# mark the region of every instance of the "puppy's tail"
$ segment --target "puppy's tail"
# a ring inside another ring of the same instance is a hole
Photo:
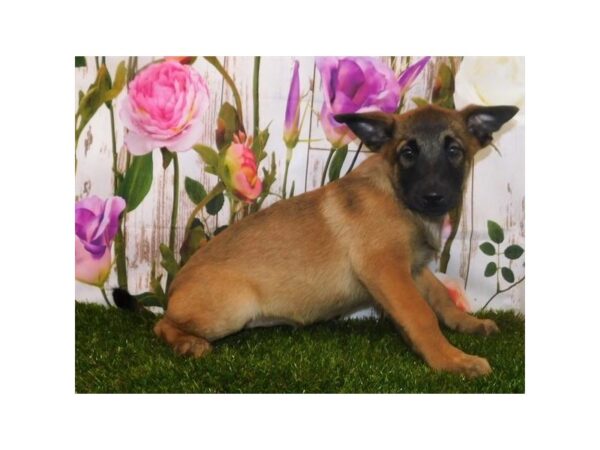
[[[113,299],[117,307],[126,310],[134,312],[138,312],[142,309],[137,299],[126,290],[119,288],[115,288],[113,291]]]

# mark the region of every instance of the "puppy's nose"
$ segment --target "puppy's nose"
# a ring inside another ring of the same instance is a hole
[[[427,207],[428,206],[439,206],[444,200],[444,196],[436,192],[431,192],[424,195],[423,194],[423,199]]]

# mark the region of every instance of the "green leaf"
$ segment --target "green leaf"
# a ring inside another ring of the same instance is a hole
[[[418,107],[428,106],[429,104],[429,102],[423,98],[421,97],[413,97],[412,100],[414,104]]]
[[[271,166],[269,170],[262,168],[263,173],[262,186],[262,191],[260,195],[256,200],[251,206],[251,211],[254,212],[258,211],[261,207],[264,201],[269,194],[272,186],[276,178],[277,166],[275,159],[275,154],[271,152]]]
[[[152,292],[146,292],[139,294],[133,296],[137,299],[138,304],[145,307],[153,306],[157,306],[162,307],[163,303],[160,297],[156,294]]]
[[[482,243],[479,247],[484,254],[491,256],[496,254],[496,250],[493,244],[489,242]]]
[[[172,250],[168,246],[164,244],[160,244],[159,248],[162,258],[161,265],[167,272],[171,277],[175,276],[179,270],[179,266],[174,257]]]
[[[447,64],[443,63],[439,69],[435,80],[432,95],[432,103],[450,109],[454,109],[455,107],[453,99],[455,87],[454,84],[454,74],[451,68]]]
[[[222,192],[221,192],[210,201],[208,202],[206,206],[206,210],[209,214],[213,215],[217,215],[222,208],[224,204],[224,196]]]
[[[263,168],[263,187],[262,194],[266,197],[270,191],[270,189],[274,182],[276,178],[277,164],[276,166],[275,155],[273,152],[271,155],[271,167],[268,171]]]
[[[116,70],[115,78],[110,89],[105,92],[103,97],[105,102],[110,101],[117,97],[124,87],[126,83],[127,75],[127,69],[125,63],[125,61],[121,61],[118,66]]]
[[[263,130],[259,132],[258,136],[254,136],[252,145],[252,149],[258,163],[260,163],[267,155],[264,150],[268,141],[270,135],[268,127]]]
[[[127,213],[135,210],[149,192],[152,184],[153,174],[153,169],[152,152],[139,156],[133,156],[130,167],[126,171],[125,176],[119,187],[119,195],[126,200],[127,207]]]
[[[499,224],[493,221],[489,220],[488,220],[487,224],[488,232],[490,238],[493,242],[498,243],[498,244],[503,242],[504,238],[504,233],[502,229]]]
[[[180,249],[181,262],[181,266],[183,266],[195,252],[199,248],[205,243],[207,242],[207,237],[205,233],[204,228],[201,222],[196,218],[193,222],[192,227],[188,235],[184,241]]]
[[[162,166],[164,170],[166,170],[174,158],[174,154],[165,147],[161,147],[160,149],[162,157]]]
[[[75,68],[84,67],[86,67],[87,66],[85,57],[81,56],[75,56]]]
[[[484,271],[484,276],[486,277],[490,277],[496,274],[498,268],[496,264],[497,263],[491,262],[489,263],[488,263]]]
[[[119,94],[125,85],[126,81],[127,69],[123,60],[117,67],[114,84],[112,81],[105,64],[102,64],[99,69],[95,80],[90,87],[85,95],[80,99],[76,116],[76,126],[75,135],[77,141],[83,129],[99,108],[104,104],[110,107],[109,102]]]
[[[152,291],[162,304],[163,308],[167,308],[168,299],[162,287],[161,283],[162,275],[156,276],[156,269],[155,262],[153,262],[152,267],[150,278],[150,283]]]
[[[336,150],[331,162],[329,169],[329,181],[331,182],[336,180],[339,178],[341,170],[347,155],[348,147],[344,146]]]
[[[200,182],[186,176],[184,183],[186,191],[189,197],[195,204],[199,203],[206,197],[207,193],[204,187]]]
[[[515,279],[513,271],[509,268],[508,267],[504,267],[501,269],[501,273],[503,277],[506,281],[510,283],[514,282]]]
[[[233,140],[233,135],[244,129],[240,122],[238,113],[234,106],[227,102],[222,104],[220,109],[217,122],[216,139],[217,148],[221,151],[227,148]]]
[[[77,139],[85,126],[104,102],[104,96],[110,85],[110,78],[105,65],[101,65],[97,73],[95,81],[90,86],[88,90],[81,99],[80,99],[76,116],[76,137]]]
[[[198,144],[193,146],[193,149],[199,154],[203,161],[206,165],[216,169],[218,166],[219,160],[219,156],[217,151],[210,147],[204,145]]]
[[[515,244],[516,245],[511,245],[507,247],[504,253],[505,256],[509,259],[513,260],[517,259],[524,253],[524,249],[520,246]]]

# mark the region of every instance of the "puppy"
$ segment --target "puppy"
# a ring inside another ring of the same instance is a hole
[[[455,207],[462,197],[467,173],[477,151],[491,143],[493,133],[514,116],[519,109],[512,106],[479,107],[471,106],[459,111],[427,106],[398,115],[380,113],[346,114],[336,116],[336,120],[345,124],[375,153],[348,175],[321,188],[275,204],[232,225],[197,251],[175,277],[171,286],[167,311],[153,329],[180,354],[201,357],[211,349],[210,343],[247,327],[285,323],[300,325],[331,319],[376,302],[389,314],[410,346],[434,369],[476,377],[492,371],[486,359],[465,353],[449,343],[440,330],[438,319],[449,328],[463,332],[487,335],[499,331],[494,321],[478,319],[456,308],[444,287],[426,266],[440,248],[439,235],[443,216]]]

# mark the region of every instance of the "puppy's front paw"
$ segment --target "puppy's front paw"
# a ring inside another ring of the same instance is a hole
[[[491,366],[485,358],[467,354],[462,352],[457,355],[447,360],[442,364],[433,364],[432,367],[437,370],[441,370],[454,373],[460,374],[470,378],[487,375],[492,372]]]
[[[482,319],[477,327],[477,333],[484,336],[488,336],[492,334],[499,333],[500,329],[494,321],[489,319]]]
[[[491,373],[492,371],[491,367],[487,360],[487,359],[473,355],[463,354],[454,361],[453,367],[452,371],[466,376],[470,378],[487,375]]]

